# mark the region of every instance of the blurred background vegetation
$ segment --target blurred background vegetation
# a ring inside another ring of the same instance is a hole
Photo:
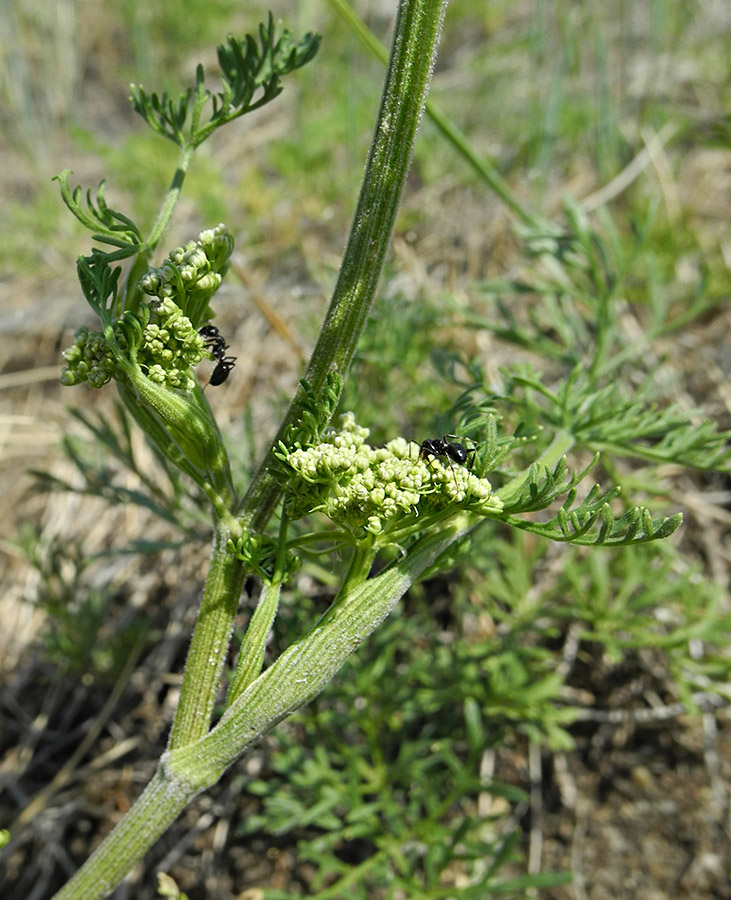
[[[47,897],[75,869],[138,794],[164,744],[208,552],[207,525],[190,487],[164,471],[114,408],[113,392],[60,389],[59,354],[88,315],[75,282],[74,261],[87,240],[61,203],[52,176],[67,166],[86,189],[106,177],[108,202],[149,226],[173,172],[174,149],[147,132],[127,103],[129,81],[175,93],[191,82],[198,60],[213,74],[217,42],[255,29],[270,8],[296,34],[317,29],[324,39],[318,58],[289,81],[277,102],[221,131],[197,155],[166,247],[224,220],[237,240],[236,266],[218,297],[217,320],[239,361],[231,379],[212,397],[244,480],[297,382],[334,282],[367,150],[384,74],[325,0],[270,3],[29,1],[0,7],[1,360],[3,553],[0,823],[11,824],[26,807],[0,874],[2,897]],[[660,513],[683,509],[686,526],[667,545],[587,552],[485,527],[461,553],[460,567],[419,585],[317,701],[278,728],[211,792],[197,800],[134,875],[134,897],[154,897],[156,870],[168,871],[191,899],[240,897],[399,898],[538,896],[555,900],[731,897],[729,667],[729,475],[652,462],[604,464],[603,474]],[[564,197],[577,201],[613,276],[615,328],[642,364],[622,373],[628,390],[655,382],[660,397],[731,428],[728,203],[731,195],[729,9],[723,2],[461,2],[449,8],[431,99],[507,183],[520,209],[565,223]],[[538,368],[549,386],[566,377],[569,352],[594,334],[591,297],[563,303],[560,269],[538,270],[511,211],[425,117],[379,303],[363,340],[344,403],[379,443],[399,433],[420,441],[456,427],[452,405],[476,378],[497,397],[507,390],[501,370],[518,362]],[[326,606],[333,574],[313,560],[304,567],[283,603],[271,647],[275,655]],[[355,10],[386,44],[395,3],[357,0]]]

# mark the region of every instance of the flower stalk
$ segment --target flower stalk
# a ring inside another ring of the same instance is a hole
[[[308,634],[285,650],[274,664],[251,683],[227,710],[218,725],[198,740],[177,749],[171,747],[162,759],[153,779],[129,812],[77,874],[56,896],[56,900],[101,900],[162,834],[194,796],[214,784],[243,751],[290,713],[315,697],[325,688],[348,657],[371,632],[388,616],[405,592],[439,557],[454,541],[466,534],[475,523],[474,517],[464,514],[455,519],[449,528],[424,537],[408,556],[380,575],[363,583],[333,605]]]

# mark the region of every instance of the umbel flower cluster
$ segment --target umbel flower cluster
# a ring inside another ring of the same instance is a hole
[[[419,458],[419,445],[400,437],[381,448],[374,448],[365,442],[370,432],[356,423],[352,412],[339,417],[336,426],[327,430],[319,443],[306,449],[296,449],[283,457],[294,474],[288,483],[287,515],[296,519],[313,512],[321,512],[358,540],[360,535],[376,536],[381,543],[401,533],[419,529],[434,517],[452,513],[455,505],[485,515],[500,513],[503,503],[494,495],[489,481],[474,474],[467,467],[438,459]]]
[[[141,329],[141,338],[136,349],[128,346],[127,330],[119,322],[112,327],[117,347],[134,359],[142,374],[158,385],[188,392],[194,388],[192,370],[204,356],[210,357],[210,352],[197,328],[212,317],[209,301],[220,285],[233,249],[233,241],[225,226],[221,224],[201,233],[196,240],[171,251],[168,258],[160,267],[150,268],[140,281],[140,288],[150,298],[143,302],[137,315]],[[85,382],[98,389],[112,379],[125,377],[113,350],[103,333],[81,327],[75,334],[74,344],[62,353],[66,364],[61,379],[63,384],[71,385]]]

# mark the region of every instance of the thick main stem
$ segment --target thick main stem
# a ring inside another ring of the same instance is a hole
[[[200,789],[180,782],[162,762],[156,773],[134,805],[80,870],[55,896],[52,900],[101,900],[117,886],[134,865],[164,833]]]
[[[435,561],[448,546],[472,528],[475,522],[469,515],[457,516],[449,528],[424,537],[405,558],[377,577],[368,581],[334,604],[308,634],[285,650],[273,665],[257,678],[229,708],[215,728],[196,742],[165,754],[153,779],[129,812],[74,877],[53,900],[101,900],[124,876],[162,834],[195,795],[215,783],[244,749],[293,711],[323,690],[348,657],[391,611],[404,593]]]
[[[316,392],[321,389],[328,373],[346,375],[375,295],[388,249],[411,158],[415,135],[424,108],[447,0],[401,0],[398,13],[381,105],[349,238],[329,309],[304,377]],[[305,400],[305,393],[300,389],[295,397],[267,456],[256,474],[242,503],[241,511],[244,527],[260,530],[271,515],[282,491],[277,479],[274,450],[290,429],[300,421]]]

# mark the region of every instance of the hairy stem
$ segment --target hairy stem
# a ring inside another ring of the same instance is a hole
[[[171,773],[162,759],[156,773],[134,805],[79,871],[55,896],[52,900],[101,900],[109,894],[175,820],[180,813],[199,791],[198,787],[184,784]]]
[[[215,728],[196,742],[165,753],[153,779],[129,812],[54,900],[101,900],[125,875],[163,833],[195,795],[214,784],[247,747],[289,714],[321,692],[349,656],[392,610],[405,592],[453,542],[475,525],[475,519],[463,514],[445,531],[426,536],[414,546],[406,557],[377,577],[353,589],[350,595],[333,604],[308,634],[285,650],[273,665],[254,681],[229,708]]]
[[[218,528],[215,535],[212,559],[199,613],[187,658],[179,700],[170,737],[169,748],[174,749],[195,741],[208,732],[212,714],[234,622],[247,572],[244,563],[232,555],[227,546],[229,534],[226,529]]]

